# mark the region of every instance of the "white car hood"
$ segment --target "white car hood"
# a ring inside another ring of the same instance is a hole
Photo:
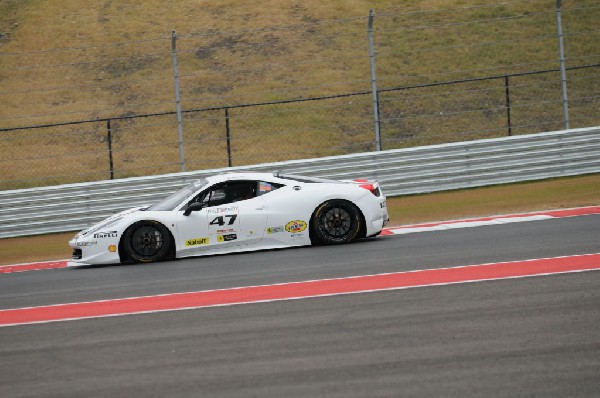
[[[143,209],[147,208],[147,206],[140,206],[134,208],[128,209],[116,214],[109,217],[99,222],[94,224],[86,229],[82,231],[77,235],[81,236],[85,236],[93,232],[95,232],[101,229],[109,226],[117,222],[127,215],[137,212]]]

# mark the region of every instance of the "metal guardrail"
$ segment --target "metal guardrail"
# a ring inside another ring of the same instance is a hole
[[[116,212],[132,207],[153,203],[197,178],[228,171],[272,171],[281,170],[287,173],[338,179],[368,178],[379,180],[387,196],[422,193],[600,172],[600,127],[589,128],[475,141],[339,156],[172,174],[7,191],[0,191],[0,238],[79,230]]]

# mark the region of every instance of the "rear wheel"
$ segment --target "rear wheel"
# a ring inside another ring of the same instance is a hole
[[[311,220],[311,227],[314,234],[319,242],[327,244],[338,244],[350,242],[357,238],[359,234],[361,223],[361,219],[360,212],[354,204],[344,200],[330,200],[320,205],[315,211]]]
[[[170,250],[171,244],[170,234],[165,226],[155,221],[140,221],[135,223],[126,230],[123,236],[123,248],[127,257],[136,262],[153,262],[162,260],[166,258]]]

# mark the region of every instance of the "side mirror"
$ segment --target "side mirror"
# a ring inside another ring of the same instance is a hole
[[[197,202],[193,202],[195,203],[190,204],[184,212],[183,214],[184,216],[188,216],[194,211],[199,211],[203,209],[204,208],[204,204]]]

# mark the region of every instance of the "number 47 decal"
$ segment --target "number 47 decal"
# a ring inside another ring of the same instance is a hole
[[[231,215],[219,216],[210,222],[210,225],[215,225],[224,226],[226,223],[225,218],[229,219],[227,223],[227,225],[233,225],[235,221],[237,218],[237,214],[233,214],[235,215]]]

